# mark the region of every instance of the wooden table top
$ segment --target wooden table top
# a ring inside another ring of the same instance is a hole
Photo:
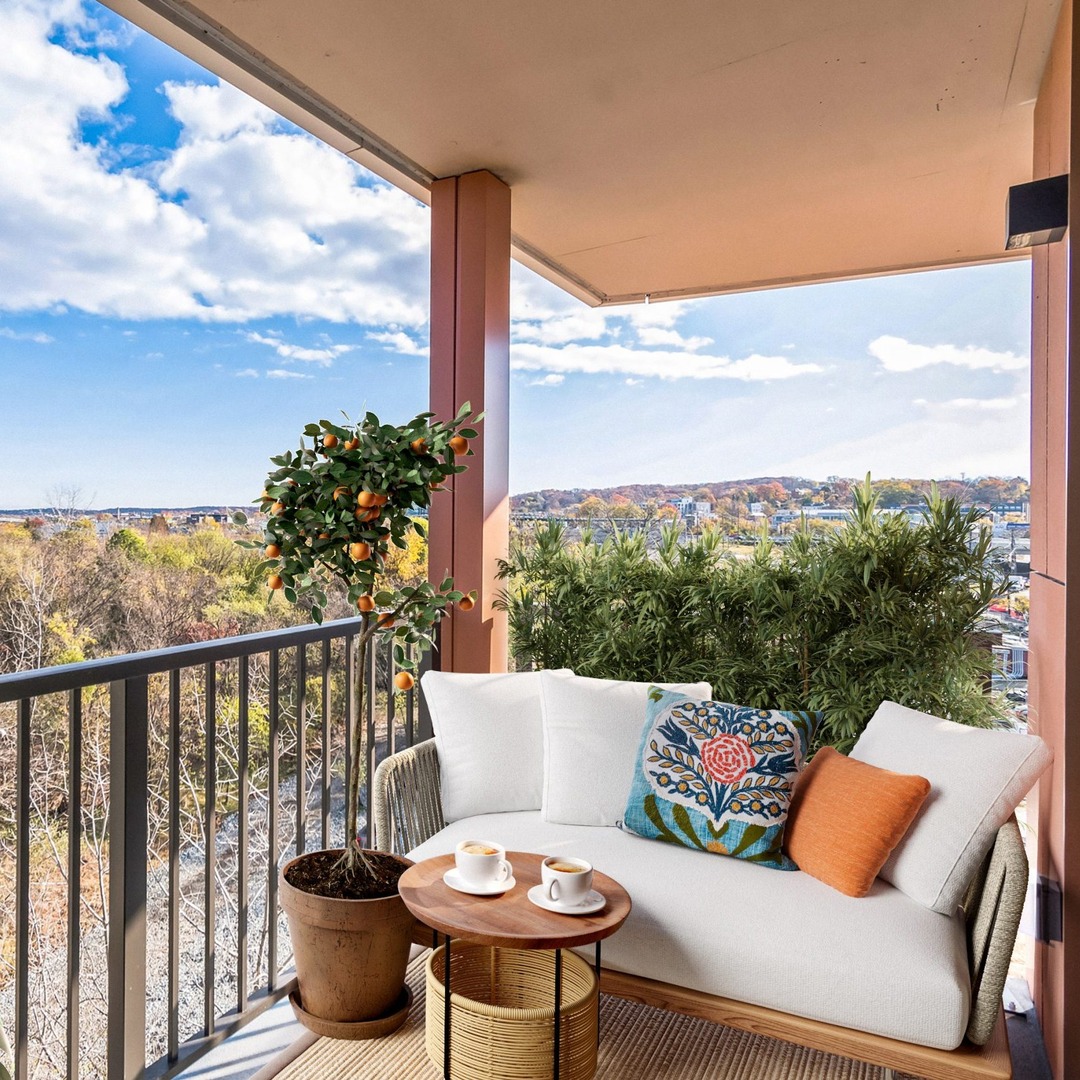
[[[399,891],[406,905],[419,920],[434,930],[478,944],[509,948],[538,949],[570,948],[592,943],[615,934],[631,911],[631,899],[619,882],[594,869],[592,887],[607,899],[605,907],[592,915],[568,915],[541,909],[527,898],[528,890],[541,882],[541,866],[545,855],[508,850],[506,857],[513,867],[516,885],[504,894],[487,897],[465,894],[452,889],[443,882],[443,874],[456,864],[452,854],[427,859],[410,867],[399,880]]]

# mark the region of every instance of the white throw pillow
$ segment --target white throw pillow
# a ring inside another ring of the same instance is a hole
[[[624,814],[627,798],[636,769],[645,718],[648,688],[653,685],[699,699],[711,696],[709,683],[675,684],[656,682],[629,682],[581,677],[565,671],[540,672],[543,722],[543,819],[568,824],[615,826]]]
[[[894,850],[878,875],[927,908],[952,916],[999,830],[1052,760],[1052,751],[1040,737],[997,730],[979,729],[951,722],[886,701],[880,706],[851,751],[850,757],[896,772],[921,775],[929,780],[932,789],[908,832]]]
[[[540,673],[480,674],[428,671],[421,679],[421,687],[431,716],[440,765],[443,812],[447,823],[478,814],[540,809],[543,778],[543,739],[540,700]]]

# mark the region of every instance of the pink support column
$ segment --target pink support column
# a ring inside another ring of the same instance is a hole
[[[478,590],[478,602],[471,612],[456,610],[442,625],[439,661],[441,669],[468,672],[506,671],[507,659],[507,617],[492,606],[500,586],[496,579],[498,559],[507,557],[509,528],[508,459],[509,389],[510,189],[487,170],[438,180],[432,185],[430,409],[441,418],[453,416],[464,401],[485,414],[467,472],[456,477],[448,492],[435,496],[431,509],[428,576],[437,584],[449,572],[463,591]]]

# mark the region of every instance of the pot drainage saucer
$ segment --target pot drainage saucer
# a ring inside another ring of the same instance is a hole
[[[384,1016],[362,1021],[334,1021],[311,1015],[303,1009],[298,990],[290,992],[289,1000],[297,1020],[305,1027],[321,1036],[345,1040],[362,1040],[378,1038],[390,1034],[402,1026],[408,1017],[413,998],[411,989],[405,985],[400,996]]]

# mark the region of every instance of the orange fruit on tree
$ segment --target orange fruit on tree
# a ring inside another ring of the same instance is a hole
[[[322,443],[325,449],[330,449],[334,448],[338,445],[339,439],[334,433],[328,433],[323,436]]]
[[[270,509],[271,514],[277,515],[283,512],[286,506],[279,500],[274,502]]]
[[[365,490],[360,492],[357,496],[357,505],[364,508],[369,508],[375,505],[377,497],[374,493]]]
[[[322,532],[318,534],[318,539],[322,540],[326,540],[330,539],[330,534],[326,532]]]
[[[357,601],[357,606],[360,611],[365,613],[370,612],[375,608],[374,598],[369,594],[364,594],[359,597]]]
[[[444,490],[444,489],[441,483],[437,481],[431,481],[428,486],[430,491],[440,491]]]
[[[384,494],[377,494],[374,496],[375,500],[375,505],[379,507],[385,506],[389,500],[388,496]]]
[[[376,520],[380,517],[382,512],[381,508],[377,506],[374,506],[365,511],[360,519],[363,522],[370,522]]]
[[[359,438],[353,438],[348,440],[344,444],[344,449],[348,451],[358,450],[360,446],[360,442]]]
[[[461,436],[454,436],[449,441],[449,445],[456,455],[461,455],[467,452],[469,445],[468,440]]]
[[[475,605],[475,601],[471,596],[467,595],[462,597],[458,604],[459,609],[463,611],[470,611]]]
[[[264,553],[267,558],[274,559],[278,558],[281,554],[280,546],[274,543],[271,543],[266,546]]]
[[[271,590],[280,590],[284,584],[282,577],[277,574],[272,574],[268,579],[268,585]]]
[[[378,620],[378,626],[381,628],[390,628],[395,625],[396,619],[394,615],[388,612],[380,616]]]
[[[409,691],[415,686],[415,680],[411,673],[404,671],[400,671],[394,677],[394,684],[397,689],[403,691]]]
[[[335,501],[340,497],[348,497],[351,493],[349,488],[345,485],[340,485],[334,489],[332,496],[332,500]]]
[[[426,453],[427,447],[426,441],[422,438],[417,438],[410,443],[410,448],[415,454],[420,455]]]
[[[260,501],[272,501],[272,496],[264,489],[261,494],[259,498]]]
[[[355,561],[360,562],[365,561],[371,557],[371,549],[370,545],[364,542],[354,542],[349,545],[348,551],[351,558]]]

